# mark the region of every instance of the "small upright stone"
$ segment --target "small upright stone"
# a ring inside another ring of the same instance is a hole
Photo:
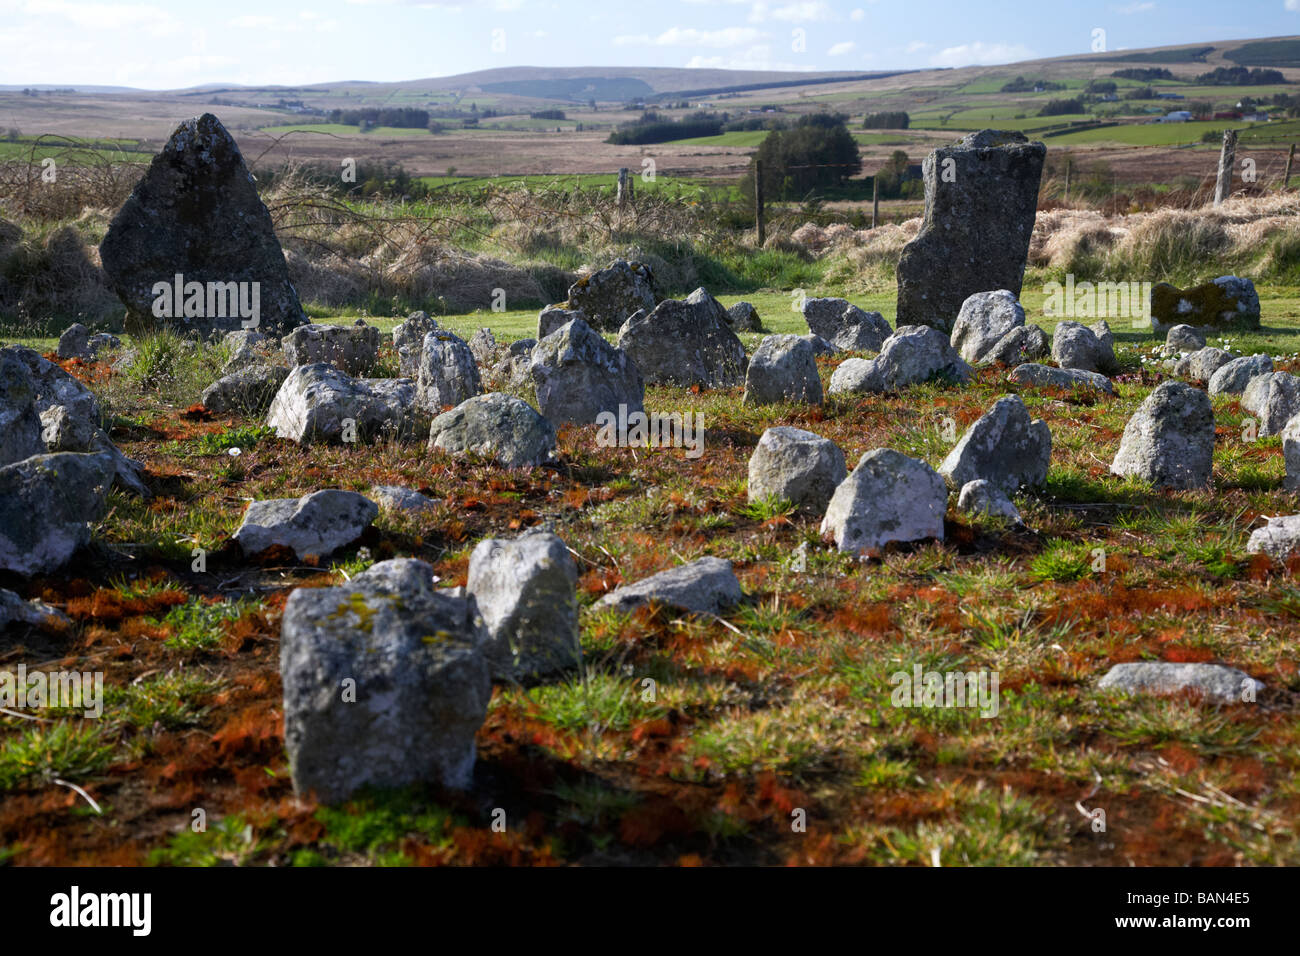
[[[280,642],[280,672],[283,689],[285,743],[295,790],[301,794],[312,792],[325,803],[343,801],[364,786],[388,788],[424,782],[462,790],[470,785],[476,756],[475,736],[482,724],[491,695],[490,669],[482,651],[488,637],[471,600],[434,587],[433,569],[423,561],[407,558],[379,562],[339,587],[294,589],[284,607]]]
[[[575,319],[581,319],[586,322],[586,316],[581,309],[569,309],[559,305],[550,305],[539,312],[537,339],[539,341]]]
[[[933,538],[943,540],[948,493],[943,478],[925,463],[889,449],[880,448],[866,453],[833,494],[821,527],[821,535],[831,537],[839,550],[855,554],[879,550],[891,542],[909,542]]]
[[[1112,338],[1108,328],[1100,336],[1095,328],[1090,328],[1073,321],[1061,321],[1055,328],[1052,345],[1052,357],[1062,369],[1076,369],[1111,375],[1119,370],[1113,351]]]
[[[57,354],[60,359],[64,360],[76,358],[84,359],[89,357],[89,333],[85,326],[80,323],[74,323],[65,330],[60,337],[57,349]]]
[[[407,319],[395,326],[392,332],[393,346],[398,355],[400,372],[403,377],[415,379],[418,375],[424,339],[427,334],[440,326],[426,311],[417,311],[409,314]]]
[[[576,590],[578,572],[564,542],[556,534],[534,529],[514,539],[487,538],[479,542],[471,553],[466,589],[475,599],[489,636],[484,649],[495,678],[522,679],[549,675],[575,667],[581,661]]]
[[[1170,348],[1179,352],[1192,352],[1204,348],[1206,344],[1206,338],[1203,332],[1189,325],[1179,324],[1170,328],[1166,338],[1166,345]]]
[[[1262,353],[1246,357],[1236,358],[1221,366],[1210,376],[1208,390],[1210,395],[1225,394],[1242,394],[1254,377],[1270,373],[1274,370],[1272,358],[1268,355]]]
[[[422,346],[417,383],[417,399],[421,408],[431,414],[437,415],[447,406],[456,406],[480,393],[482,388],[477,365],[468,344],[450,332],[440,329],[436,329],[426,334]]]
[[[644,385],[636,364],[624,350],[612,346],[581,319],[575,319],[537,343],[531,353],[529,373],[535,386],[539,410],[554,426],[566,423],[594,424],[602,412],[611,412],[617,416],[621,405],[626,407],[628,413],[643,411]]]
[[[740,301],[727,309],[728,320],[733,331],[738,332],[762,332],[762,326],[758,311],[752,304],[746,301]]]
[[[746,367],[744,346],[730,328],[725,309],[702,288],[695,290],[685,301],[664,300],[646,315],[630,317],[619,330],[618,345],[635,363],[646,384],[670,384],[686,387],[727,388],[744,382]]]
[[[584,320],[594,328],[610,331],[616,330],[637,310],[651,311],[656,307],[652,272],[647,265],[618,258],[604,269],[578,280],[569,290],[568,309],[582,311]],[[544,338],[546,334],[539,334],[539,339]]]
[[[1050,462],[1052,438],[1048,425],[1040,419],[1032,419],[1019,396],[1003,396],[969,428],[953,448],[938,469],[950,488],[957,491],[976,479],[985,479],[1007,497],[1025,487],[1038,487],[1044,483]]]
[[[1280,433],[1290,419],[1300,411],[1300,379],[1286,372],[1272,372],[1252,378],[1244,391],[1240,406],[1260,419],[1259,436],[1264,437]]]
[[[377,362],[380,336],[378,329],[359,319],[351,326],[310,324],[298,327],[282,339],[281,346],[290,367],[319,363],[331,364],[350,376],[360,376],[370,371]]]
[[[1021,515],[1011,499],[996,485],[984,479],[977,479],[966,483],[960,490],[958,501],[958,508],[965,513],[1005,519],[1017,525],[1022,523]]]
[[[436,417],[431,424],[428,446],[430,450],[438,449],[455,454],[473,453],[490,457],[499,465],[514,468],[540,465],[550,460],[554,453],[556,440],[555,430],[549,421],[520,398],[502,393],[490,393],[468,399],[455,408]]]
[[[822,403],[822,389],[813,347],[800,336],[786,334],[766,336],[750,360],[746,373],[743,405],[758,405],[791,402],[818,404]]]
[[[1025,325],[1025,313],[1015,295],[1006,289],[996,291],[975,293],[965,300],[953,326],[950,343],[967,363],[974,365],[985,361],[1003,338]]]
[[[835,490],[847,475],[845,456],[832,441],[805,430],[787,426],[776,426],[764,431],[748,463],[748,501],[753,502],[768,500],[785,500],[808,512],[817,513],[824,512]]]
[[[885,341],[878,356],[872,359],[849,358],[842,362],[833,373],[828,390],[830,394],[848,394],[868,392],[887,392],[939,378],[962,384],[970,380],[971,368],[952,348],[945,334],[934,328],[917,325],[901,328]]]
[[[893,330],[879,312],[867,312],[841,298],[810,298],[803,301],[802,312],[810,332],[823,338],[838,350],[878,352]]]
[[[1188,378],[1197,382],[1209,382],[1217,372],[1234,360],[1232,353],[1215,347],[1206,347],[1184,355],[1176,361],[1172,370],[1174,375]]]
[[[1122,476],[1135,476],[1157,487],[1181,490],[1204,488],[1210,483],[1215,435],[1214,417],[1208,393],[1181,382],[1164,381],[1144,400],[1126,426],[1119,449],[1110,469],[1113,473]]]

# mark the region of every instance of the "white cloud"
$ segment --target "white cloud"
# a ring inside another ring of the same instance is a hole
[[[1115,12],[1124,15],[1130,15],[1152,11],[1157,5],[1153,2],[1132,2],[1122,6],[1112,7]],[[1288,4],[1296,0],[1287,0]]]
[[[923,50],[930,48],[931,45],[927,42],[921,41],[912,41],[907,46],[905,52],[908,54],[914,54]]]
[[[735,47],[753,43],[763,35],[757,30],[752,28],[734,27],[711,31],[705,31],[692,28],[673,27],[653,38],[645,34],[616,36],[613,42],[619,46],[642,45],[667,46],[688,46],[722,48]]]
[[[770,71],[798,71],[807,69],[807,65],[773,60],[771,46],[764,44],[758,44],[740,52],[725,56],[694,56],[683,65],[687,68],[700,69],[704,68]]]
[[[751,7],[750,22],[762,22],[769,20],[792,22],[825,21],[832,18],[832,12],[828,4],[819,0],[808,0],[772,7],[760,0]]]
[[[1300,0],[1285,0],[1284,6],[1286,10],[1294,12],[1300,11]]]
[[[972,43],[946,48],[930,57],[930,62],[932,66],[957,67],[972,65],[988,65],[1008,63],[1035,58],[1033,52],[1022,44],[987,43],[977,41]]]
[[[865,11],[861,8],[856,8],[850,12],[850,19],[854,21],[862,21],[865,17]]]
[[[832,45],[828,51],[828,56],[838,56],[846,54],[850,52],[854,49],[856,44],[852,41],[846,41]]]

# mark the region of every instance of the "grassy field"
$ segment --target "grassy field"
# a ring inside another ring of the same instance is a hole
[[[1120,331],[1118,396],[1108,400],[1007,386],[1002,370],[983,371],[968,388],[924,384],[893,395],[831,399],[825,406],[744,407],[739,391],[648,390],[647,409],[704,415],[707,453],[693,461],[677,449],[599,449],[588,427],[559,430],[560,468],[514,472],[428,454],[420,443],[301,448],[273,437],[253,419],[186,411],[221,356],[181,357],[142,391],[139,367],[106,378],[96,366],[75,366],[111,408],[113,440],[148,467],[157,495],[148,503],[115,493],[86,560],[29,588],[73,617],[71,632],[8,648],[7,659],[61,658],[70,668],[104,668],[109,706],[100,722],[61,713],[42,726],[0,714],[0,850],[11,863],[228,864],[739,863],[955,865],[1256,865],[1300,863],[1294,624],[1300,600],[1291,572],[1245,555],[1243,542],[1260,515],[1295,511],[1295,497],[1284,492],[1278,439],[1243,441],[1245,416],[1233,397],[1214,400],[1219,431],[1213,492],[1156,493],[1106,472],[1127,418],[1159,378],[1140,360],[1152,341]],[[462,583],[473,544],[546,520],[579,560],[585,673],[532,687],[498,686],[480,737],[476,796],[419,788],[366,793],[336,808],[292,800],[281,738],[276,645],[281,607],[291,587],[338,583],[376,559],[409,554],[431,562],[446,585]],[[1016,498],[1030,531],[949,511],[944,538],[857,561],[821,543],[817,516],[746,500],[746,461],[763,429],[780,423],[809,428],[838,442],[851,465],[865,450],[885,445],[937,465],[959,432],[1004,393],[1015,390],[1054,433],[1047,486]],[[415,516],[384,512],[364,539],[317,567],[246,562],[228,542],[248,498],[296,496],[326,485],[365,491],[374,483],[406,484],[435,498],[435,510]],[[720,619],[649,609],[625,616],[589,607],[607,589],[706,553],[732,559],[750,600]],[[1114,697],[1095,691],[1095,682],[1116,661],[1226,661],[1267,684],[1258,703],[1216,708],[1190,698]],[[999,713],[891,706],[891,675],[914,667],[999,674]],[[1265,332],[1234,345],[1292,355],[1300,348],[1300,289],[1265,289]],[[535,313],[448,317],[444,324],[464,334],[486,324],[506,338],[531,333]],[[772,330],[803,331],[785,290],[750,295]],[[104,810],[85,814],[48,781],[53,774],[82,786]],[[487,839],[487,806],[527,823]],[[1097,835],[1074,803],[1105,810],[1107,831]],[[210,821],[205,834],[189,831],[190,811],[200,799]],[[192,546],[209,550],[206,574],[190,569]],[[807,813],[807,832],[790,829],[795,809]],[[639,693],[646,676],[657,682],[653,701]],[[820,362],[824,385],[840,357]],[[888,306],[886,292],[858,303]]]
[[[296,132],[309,133],[319,133],[340,136],[393,137],[427,137],[431,135],[427,129],[403,128],[379,126],[371,128],[363,133],[356,125],[350,125],[323,123],[306,123],[304,124],[288,124],[263,128],[261,132],[271,135],[279,135]]]

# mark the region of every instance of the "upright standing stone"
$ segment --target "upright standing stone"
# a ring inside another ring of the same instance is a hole
[[[639,313],[628,318],[619,330],[618,345],[635,363],[646,384],[668,384],[690,387],[724,388],[740,384],[744,381],[746,366],[744,346],[731,329],[726,310],[701,287],[684,300],[664,300],[648,313]]]
[[[1113,474],[1142,478],[1158,488],[1185,489],[1206,488],[1210,483],[1215,435],[1214,417],[1210,398],[1206,392],[1181,382],[1169,380],[1162,383],[1144,400],[1126,426],[1119,450],[1111,466]]]
[[[923,225],[918,235],[904,247],[897,269],[898,283],[897,327],[922,324],[949,331],[965,300],[976,292],[1003,288],[1019,298],[1036,211],[1037,197],[1046,150],[1042,143],[1030,143],[1021,132],[984,130],[968,135],[954,145],[933,151],[922,163],[926,198]]]
[[[1049,426],[1040,419],[1033,419],[1019,396],[1003,396],[969,428],[937,469],[951,489],[960,491],[967,483],[984,478],[1005,495],[1012,495],[1024,487],[1038,487],[1045,482],[1050,462],[1052,438]]]
[[[405,558],[379,562],[340,587],[294,589],[284,607],[280,644],[280,674],[283,688],[285,743],[295,789],[300,793],[314,792],[323,802],[341,801],[363,786],[393,787],[426,781],[461,790],[471,784],[476,753],[475,736],[484,719],[491,692],[489,668],[482,651],[488,637],[471,598],[434,587],[433,568],[420,560]]]
[[[581,319],[575,319],[538,342],[531,353],[529,374],[535,386],[539,412],[554,424],[574,423],[583,425],[595,423],[602,412],[611,412],[618,416],[620,406],[625,406],[628,413],[644,411],[644,383],[636,364],[624,350],[612,346]]]
[[[234,283],[236,299],[246,294],[250,303],[256,284],[258,330],[279,337],[308,321],[289,277],[283,252],[276,237],[270,214],[259,198],[254,181],[234,140],[214,114],[207,114],[181,122],[112,221],[99,252],[110,285],[126,305],[129,319],[148,329],[163,322],[205,338],[244,327],[245,316],[229,314],[232,309],[208,308],[218,296],[209,295],[210,283]],[[175,285],[178,275],[185,286],[200,282],[204,289],[202,315],[193,315],[173,301],[172,318],[155,316],[156,283]],[[222,293],[229,304],[229,286]],[[249,283],[241,292],[237,284]]]
[[[840,551],[858,554],[880,549],[890,542],[911,542],[930,538],[943,539],[948,491],[943,478],[925,463],[889,449],[880,448],[866,453],[833,494],[821,526],[821,535],[832,538]]]

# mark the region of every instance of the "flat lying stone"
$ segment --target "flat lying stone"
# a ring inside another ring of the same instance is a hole
[[[1202,663],[1139,662],[1115,664],[1098,683],[1098,689],[1133,694],[1168,695],[1188,691],[1199,692],[1206,700],[1225,704],[1253,702],[1258,691],[1263,690],[1265,686],[1241,671],[1227,666]]]
[[[308,557],[323,558],[358,538],[378,516],[378,505],[356,492],[328,489],[309,494],[297,499],[273,499],[251,502],[233,537],[246,555],[256,554],[276,545],[291,549],[300,560]]]
[[[633,583],[620,586],[597,601],[595,606],[611,608],[625,612],[647,604],[654,603],[695,613],[718,614],[723,610],[741,603],[743,595],[730,561],[712,557],[706,557],[659,573]]]

